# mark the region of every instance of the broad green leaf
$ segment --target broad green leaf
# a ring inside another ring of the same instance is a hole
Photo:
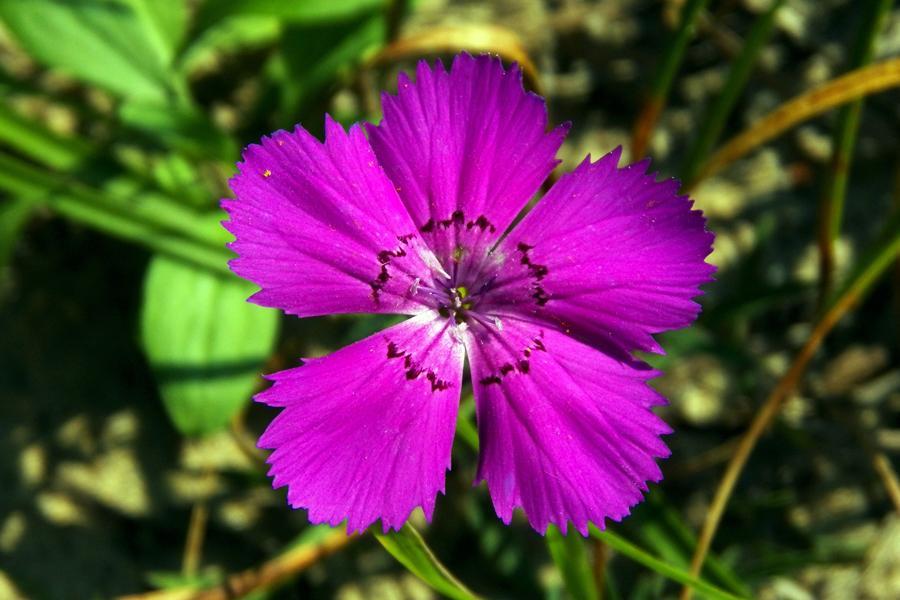
[[[385,535],[374,530],[374,535],[387,551],[409,570],[441,594],[456,600],[477,600],[478,598],[451,574],[437,559],[416,530],[407,522],[399,532],[391,531]]]
[[[693,577],[682,569],[673,566],[654,557],[622,538],[609,531],[602,531],[590,523],[589,528],[591,536],[601,540],[620,553],[643,565],[651,570],[672,580],[692,588],[697,592],[714,600],[739,600],[737,596],[731,594]]]
[[[383,10],[386,6],[386,0],[330,0],[326,2],[319,0],[220,0],[203,2],[196,18],[196,30],[202,31],[233,15],[264,15],[273,16],[288,22],[305,23],[321,23],[339,21],[377,10]]]
[[[367,52],[383,43],[385,28],[383,14],[377,13],[341,23],[314,25],[295,25],[286,27],[281,44],[282,57],[285,67],[284,94],[283,102],[285,123],[293,123],[301,120],[305,106],[320,93],[332,85],[340,72],[360,62]]]
[[[173,55],[173,42],[178,36],[178,15],[168,14],[176,0],[166,0],[150,9],[156,0],[0,0],[0,18],[27,52],[46,65],[125,97],[161,99],[176,87],[169,68]]]
[[[258,288],[236,277],[220,276],[158,254],[152,260],[145,279],[141,323],[143,345],[157,380],[166,409],[178,429],[186,435],[202,435],[223,429],[249,399],[259,380],[261,366],[273,349],[278,327],[278,311],[246,303],[247,298]]]
[[[570,600],[598,600],[598,594],[591,567],[585,551],[585,540],[570,528],[569,535],[564,536],[556,526],[551,524],[548,528],[545,535],[547,546],[554,561],[561,574]]]
[[[166,65],[172,63],[186,33],[187,19],[187,0],[118,0],[131,7],[144,23],[148,38],[160,55],[164,57]]]

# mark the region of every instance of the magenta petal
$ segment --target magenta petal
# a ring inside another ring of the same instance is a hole
[[[430,522],[437,492],[443,492],[445,470],[450,468],[450,455],[458,408],[464,354],[463,345],[454,336],[448,321],[432,313],[420,315],[325,357],[308,360],[304,366],[274,374],[275,386],[255,397],[257,401],[284,408],[261,437],[259,447],[275,449],[269,459],[275,487],[287,485],[290,505],[309,509],[310,522],[335,525],[348,518],[348,531],[361,530],[381,518],[385,532],[392,527],[399,530],[415,507],[421,506]]]
[[[640,350],[662,352],[650,334],[687,326],[696,318],[701,307],[690,299],[700,294],[698,286],[710,280],[715,268],[705,263],[714,235],[704,229],[705,221],[700,212],[691,210],[692,203],[687,196],[676,196],[680,184],[672,179],[656,183],[654,175],[644,175],[649,159],[618,170],[620,148],[592,164],[588,158],[571,174],[564,175],[502,243],[496,254],[505,257],[505,265],[495,281],[489,302],[480,309],[491,314],[517,314],[574,336],[600,348],[610,349],[610,342],[624,351]]]
[[[508,317],[502,321],[502,329],[473,327],[466,335],[466,345],[471,367],[481,445],[476,483],[486,479],[496,511],[502,520],[509,524],[514,507],[523,507],[531,525],[541,533],[553,522],[565,533],[567,520],[586,536],[588,521],[603,529],[605,517],[618,521],[630,513],[629,508],[642,500],[641,490],[647,491],[646,481],[658,481],[663,477],[653,457],[666,457],[670,453],[658,436],[672,431],[648,407],[667,403],[645,381],[660,374],[636,359],[617,360],[553,330]]]
[[[435,258],[424,244],[395,190],[378,163],[360,127],[355,125],[348,134],[328,117],[325,145],[299,127],[292,133],[280,131],[245,150],[239,174],[229,182],[239,200],[222,200],[231,219],[223,224],[237,237],[229,247],[241,256],[230,263],[233,271],[263,288],[250,300],[264,306],[276,307],[301,316],[356,312],[415,314],[425,309],[411,291],[417,279],[430,276]]]
[[[568,128],[567,124],[546,134],[547,112],[543,98],[523,91],[521,71],[515,67],[505,72],[499,59],[483,55],[476,58],[464,53],[454,60],[449,74],[439,60],[432,72],[424,61],[419,63],[416,83],[401,73],[398,96],[383,95],[384,117],[379,126],[366,125],[372,146],[417,226],[448,270],[459,260],[458,249],[464,249],[468,257],[480,261],[526,204],[558,162],[554,157]]]

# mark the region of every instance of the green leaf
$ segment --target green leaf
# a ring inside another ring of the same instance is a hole
[[[182,2],[167,0],[0,0],[0,18],[27,52],[49,67],[61,70],[77,78],[104,88],[120,96],[138,98],[163,98],[176,87],[169,68],[184,19],[183,8],[173,9]]]
[[[326,2],[319,0],[220,0],[203,2],[196,18],[196,30],[202,31],[229,17],[236,15],[264,15],[277,17],[285,21],[309,24],[331,22],[352,18],[364,13],[369,13],[375,10],[385,10],[387,0],[330,0]]]
[[[478,598],[451,574],[437,559],[416,530],[407,522],[399,532],[390,531],[387,535],[374,531],[374,535],[387,551],[409,570],[441,594],[456,600],[477,600]]]
[[[709,598],[716,600],[739,600],[737,597],[696,578],[692,577],[689,573],[664,562],[654,557],[622,538],[608,531],[602,531],[592,524],[589,524],[590,535],[602,541],[617,551],[657,573],[677,582],[690,587]]]
[[[252,15],[235,15],[225,18],[201,33],[185,50],[179,60],[178,69],[187,76],[191,76],[200,71],[216,68],[222,56],[273,45],[277,42],[281,34],[282,27],[276,16]]]
[[[152,260],[145,279],[143,307],[141,313],[141,331],[144,348],[157,380],[166,409],[178,429],[186,435],[202,435],[223,429],[249,399],[259,379],[261,366],[271,352],[276,338],[279,316],[277,311],[247,303],[247,299],[258,288],[236,277],[220,276],[158,254]]]
[[[300,121],[305,107],[320,93],[328,88],[342,71],[360,62],[367,52],[383,43],[385,30],[384,17],[380,12],[345,22],[315,25],[294,25],[286,27],[281,46],[281,52],[285,67],[284,94],[283,105],[285,122],[292,123]]]
[[[586,541],[578,534],[569,529],[570,535],[564,536],[555,525],[550,524],[545,534],[547,546],[554,561],[561,574],[570,600],[598,600],[598,594],[591,567],[588,560],[584,545]]]

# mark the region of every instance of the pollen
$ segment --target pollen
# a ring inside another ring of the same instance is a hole
[[[268,169],[263,172],[263,176],[264,178],[268,178],[272,174],[270,170],[269,171]]]

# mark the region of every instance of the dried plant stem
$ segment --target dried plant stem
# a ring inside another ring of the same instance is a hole
[[[463,50],[472,54],[483,53],[495,54],[509,62],[516,61],[523,72],[525,89],[541,94],[539,72],[524,47],[518,34],[509,29],[495,25],[467,24],[458,26],[444,26],[431,28],[411,36],[400,38],[389,44],[368,61],[366,67],[371,68],[408,59],[420,59],[424,56],[444,53],[457,54]]]
[[[594,537],[593,544],[593,574],[598,600],[603,600],[606,583],[606,572],[609,555],[609,550],[607,545],[600,539]]]
[[[183,554],[182,567],[182,575],[192,578],[197,575],[200,563],[209,512],[209,506],[208,501],[204,499],[195,503],[192,510]],[[210,473],[206,473],[203,478],[208,478]]]
[[[359,534],[347,535],[343,529],[336,529],[316,543],[304,544],[288,550],[257,567],[230,576],[222,584],[205,589],[187,588],[177,588],[119,597],[119,600],[235,600],[256,592],[261,592],[275,588],[322,559],[360,538]]]
[[[785,103],[733,138],[716,152],[694,178],[686,182],[682,189],[682,194],[705,178],[717,173],[733,162],[803,121],[836,107],[859,98],[900,85],[900,56],[860,68],[811,90]]]
[[[770,394],[752,422],[749,429],[742,439],[722,478],[706,517],[690,567],[689,573],[695,578],[699,574],[724,511],[736,483],[758,440],[768,427],[784,400],[796,386],[808,363],[818,349],[825,337],[837,323],[859,300],[860,293],[848,293],[840,298],[818,323],[794,360],[789,370]],[[688,600],[691,596],[691,587],[683,587],[679,600]]]
[[[873,466],[879,475],[887,493],[897,512],[900,516],[900,481],[887,455],[879,451],[874,451],[871,455]]]
[[[656,73],[647,98],[643,104],[636,119],[632,134],[632,160],[640,160],[645,155],[653,130],[668,96],[670,88],[681,65],[686,48],[694,33],[698,19],[709,0],[686,0],[681,10],[678,26],[675,32],[670,38],[662,55],[663,61]]]

